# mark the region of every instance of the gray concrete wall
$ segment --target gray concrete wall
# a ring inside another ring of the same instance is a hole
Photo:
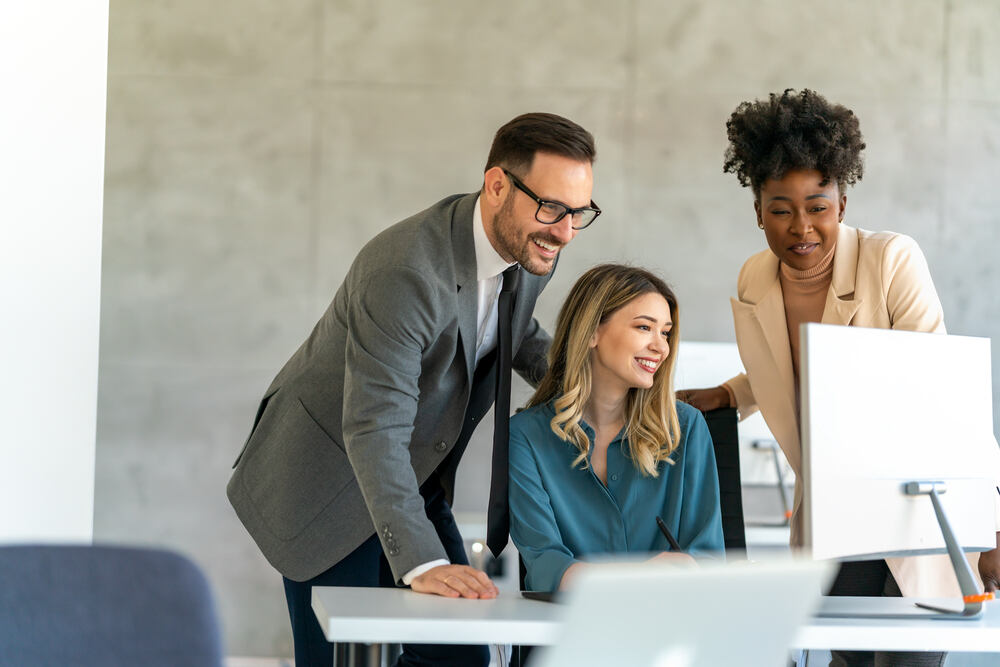
[[[359,247],[376,232],[445,195],[477,189],[493,131],[508,118],[531,109],[567,114],[595,133],[599,149],[594,197],[607,213],[569,247],[537,314],[548,325],[571,282],[583,269],[601,260],[626,260],[656,268],[674,284],[681,298],[684,338],[733,341],[729,302],[741,261],[766,245],[753,219],[751,195],[721,170],[726,117],[739,102],[789,87],[811,87],[857,111],[868,142],[866,178],[849,196],[848,223],[871,229],[890,229],[915,236],[927,254],[953,332],[1000,339],[1000,296],[996,244],[1000,224],[1000,41],[1000,4],[994,0],[845,0],[835,4],[795,0],[577,1],[479,3],[457,0],[399,2],[331,0],[118,2],[111,5],[104,259],[95,531],[98,539],[165,544],[193,555],[215,584],[231,655],[291,655],[280,580],[258,553],[224,499],[230,465],[245,437],[258,397],[280,365],[311,329]],[[464,463],[458,510],[483,509],[489,456],[482,433]]]

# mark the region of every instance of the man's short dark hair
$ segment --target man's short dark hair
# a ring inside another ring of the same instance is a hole
[[[588,131],[572,121],[558,115],[547,113],[528,113],[516,117],[501,127],[496,133],[484,171],[499,166],[521,176],[529,172],[536,152],[543,152],[583,162],[593,163],[596,156],[593,137]]]

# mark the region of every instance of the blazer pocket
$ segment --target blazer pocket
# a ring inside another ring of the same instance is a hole
[[[266,525],[276,537],[285,541],[294,538],[347,487],[354,477],[348,459],[341,445],[331,438],[311,416],[298,398],[289,399],[269,425],[266,415],[251,437],[251,451],[242,465],[245,469],[243,477],[249,497]]]
[[[245,453],[256,430],[263,417],[267,406],[278,390],[279,389],[275,389],[265,395],[260,402],[249,434],[238,455],[232,465],[232,468],[236,468]]]

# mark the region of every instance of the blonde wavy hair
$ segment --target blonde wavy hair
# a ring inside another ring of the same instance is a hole
[[[528,408],[552,401],[556,413],[549,425],[562,440],[573,443],[580,453],[571,465],[586,469],[590,442],[580,423],[584,408],[591,394],[592,382],[590,342],[598,327],[619,309],[638,297],[648,293],[659,293],[668,303],[673,325],[668,337],[669,354],[657,371],[651,388],[631,388],[627,394],[625,410],[626,424],[625,429],[630,457],[637,469],[646,476],[657,477],[659,462],[674,463],[670,456],[679,446],[681,437],[673,386],[673,376],[679,340],[679,314],[676,296],[665,282],[647,270],[618,264],[603,264],[590,269],[579,278],[571,290],[559,313],[553,342],[549,352],[549,369],[528,404]]]

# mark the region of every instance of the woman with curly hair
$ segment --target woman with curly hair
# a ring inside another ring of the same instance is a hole
[[[891,232],[874,232],[843,225],[847,201],[846,188],[862,180],[864,143],[855,113],[808,89],[769,95],[769,99],[741,103],[726,123],[730,143],[725,155],[724,171],[734,173],[741,184],[752,188],[757,225],[763,230],[769,248],[749,258],[738,275],[738,298],[732,301],[737,341],[746,372],[716,388],[682,392],[682,399],[703,410],[735,405],[743,419],[759,409],[797,476],[791,525],[791,545],[800,547],[802,531],[799,423],[799,327],[806,322],[945,333],[944,314],[923,254],[912,238]],[[843,564],[830,594],[873,596],[960,596],[947,556],[923,556]],[[835,652],[832,665],[941,665],[946,654]],[[988,590],[996,589],[1000,558],[995,550],[981,556],[978,568]]]
[[[675,400],[672,381],[679,337],[678,307],[674,292],[660,279],[646,270],[610,263],[592,268],[579,278],[560,311],[549,357],[549,370],[525,409],[510,421],[510,535],[523,558],[528,589],[550,591],[562,588],[587,557],[606,553],[644,552],[662,560],[688,564],[701,557],[724,558],[724,546],[714,450],[705,420],[697,410]],[[660,516],[682,549],[674,552],[655,522]]]

